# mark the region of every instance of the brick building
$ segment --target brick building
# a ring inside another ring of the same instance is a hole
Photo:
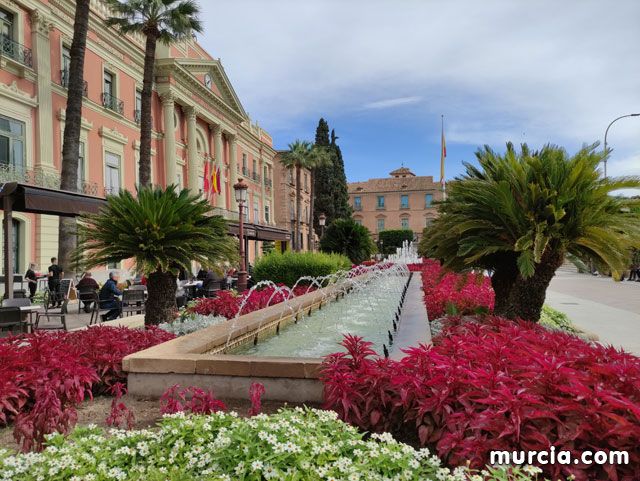
[[[389,178],[376,178],[361,182],[353,182],[348,184],[348,191],[355,221],[367,227],[376,239],[379,232],[386,229],[411,229],[419,239],[423,229],[436,217],[437,213],[434,202],[442,199],[442,191],[440,185],[430,176],[417,176],[408,168],[402,167],[391,172]]]

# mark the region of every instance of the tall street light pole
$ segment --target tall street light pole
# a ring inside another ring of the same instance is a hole
[[[607,146],[607,140],[608,132],[611,126],[617,121],[624,118],[631,117],[636,117],[640,116],[640,113],[631,113],[633,114],[628,114],[620,116],[611,121],[609,125],[607,126],[604,137],[604,150],[606,156]],[[605,156],[604,163],[604,177],[607,178],[607,159]]]
[[[247,275],[245,258],[244,239],[244,214],[243,210],[247,199],[247,195],[248,185],[244,182],[242,178],[239,178],[237,183],[233,185],[235,193],[235,198],[238,204],[239,210],[239,248],[240,262],[239,266],[237,287],[239,292],[245,291],[247,287]]]

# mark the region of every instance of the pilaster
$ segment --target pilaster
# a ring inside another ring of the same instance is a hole
[[[188,187],[192,193],[197,193],[199,186],[198,187],[199,162],[197,150],[196,131],[196,127],[197,111],[196,107],[190,107],[185,110],[187,121],[187,142],[188,164]]]
[[[238,170],[237,153],[237,139],[235,135],[228,135],[227,137],[229,140],[230,172],[230,188],[233,189],[233,186],[237,183],[238,179],[238,175],[237,174]],[[237,203],[232,201],[230,208],[232,211],[237,212],[238,208]]]
[[[32,44],[36,60],[38,105],[37,112],[37,152],[35,164],[35,169],[50,173],[54,169],[53,154],[53,118],[51,82],[50,43],[49,34],[53,26],[49,18],[37,9],[30,14],[30,20],[32,28]]]
[[[175,125],[174,120],[175,100],[174,95],[170,92],[166,92],[161,97],[164,121],[164,137],[165,187],[176,183],[177,179],[176,156]]]

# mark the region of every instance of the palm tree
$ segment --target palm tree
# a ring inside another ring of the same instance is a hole
[[[191,0],[105,0],[114,15],[106,20],[108,25],[116,27],[122,34],[135,33],[140,33],[146,36],[143,86],[141,97],[139,181],[141,186],[149,186],[151,179],[151,130],[152,126],[151,111],[151,102],[157,41],[168,45],[181,40],[193,32],[202,32],[202,25],[198,18],[200,12],[197,3]]]
[[[76,255],[87,269],[133,258],[137,272],[147,275],[148,297],[145,320],[145,324],[156,324],[172,320],[176,309],[176,274],[180,268],[190,271],[192,260],[208,268],[226,261],[234,262],[237,258],[237,242],[228,234],[226,221],[222,217],[212,215],[212,208],[206,200],[190,193],[187,189],[177,192],[175,186],[165,188],[140,187],[135,197],[131,192],[122,190],[118,195],[108,196],[106,205],[100,213],[82,216],[79,226],[79,243]]]
[[[314,228],[315,188],[315,178],[318,168],[330,165],[332,162],[331,154],[329,149],[325,147],[314,145],[312,149],[309,170],[310,168],[310,212],[308,239],[308,245],[312,247],[314,240]]]
[[[83,98],[84,70],[84,62],[90,10],[90,0],[77,0],[75,9],[74,30],[70,51],[70,62],[69,71],[65,72],[68,90],[62,153],[60,189],[75,192],[78,188],[78,160],[79,154]],[[76,223],[74,218],[59,217],[59,238],[58,257],[60,265],[69,273],[74,270],[71,265],[71,258],[76,242]]]
[[[606,154],[596,150],[597,144],[584,147],[571,157],[564,149],[548,144],[539,151],[531,151],[525,143],[519,152],[509,143],[505,154],[500,155],[487,146],[475,153],[480,167],[465,163],[466,174],[448,185],[448,198],[440,206],[440,215],[429,230],[429,236],[425,246],[428,255],[441,259],[445,265],[456,270],[478,268],[492,270],[492,283],[496,296],[495,313],[509,317],[538,321],[548,285],[568,253],[580,259],[594,261],[598,266],[609,268],[616,277],[628,267],[632,248],[640,245],[640,215],[632,209],[639,201],[610,194],[620,189],[640,187],[640,177],[602,178],[598,166]]]
[[[290,149],[281,156],[281,162],[284,167],[288,169],[295,169],[296,175],[296,210],[295,233],[295,239],[293,243],[294,250],[301,251],[300,233],[301,213],[301,203],[302,199],[301,190],[301,173],[302,169],[311,169],[315,166],[319,159],[324,159],[325,154],[308,141],[297,140],[287,146]]]
[[[336,219],[330,224],[320,242],[321,251],[329,253],[337,253],[345,255],[355,264],[359,264],[364,261],[369,259],[376,249],[375,244],[367,228],[357,223],[352,219]]]

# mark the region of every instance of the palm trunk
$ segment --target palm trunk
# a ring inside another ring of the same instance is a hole
[[[301,167],[298,163],[295,168],[296,168],[296,222],[295,233],[296,237],[295,248],[296,251],[300,252],[302,249],[300,233],[301,229],[301,182]]]
[[[315,173],[315,169],[310,170],[311,177],[310,182],[310,217],[308,220],[309,229],[308,236],[308,245],[311,251],[316,249],[311,249],[311,246],[313,246],[314,239],[315,225],[314,223],[315,219],[314,211],[315,203],[315,187],[314,183]]]
[[[495,269],[491,277],[491,284],[495,294],[494,313],[497,315],[505,315],[508,309],[511,290],[518,276],[517,259],[517,255],[504,254],[504,258],[495,263]]]
[[[540,263],[536,266],[535,273],[530,277],[526,279],[519,275],[512,287],[510,292],[508,304],[504,312],[505,317],[513,319],[521,319],[538,323],[546,295],[546,291],[556,271],[562,264],[564,260],[564,255],[563,251],[547,249]]]
[[[76,3],[74,25],[74,32],[70,52],[71,57],[68,75],[68,86],[61,168],[61,190],[78,191],[78,162],[83,100],[84,68],[85,51],[90,9],[90,0],[78,0]],[[72,254],[76,246],[76,223],[74,218],[59,217],[58,264],[62,266],[65,272],[70,274],[75,272],[76,268],[71,261]]]
[[[152,119],[151,114],[152,90],[154,75],[155,58],[157,39],[157,34],[154,32],[146,32],[146,39],[144,69],[143,82],[143,88],[141,94],[140,146],[139,173],[139,182],[140,186],[149,186],[151,183],[151,141]]]
[[[176,300],[175,296],[177,287],[176,282],[176,277],[172,272],[156,271],[148,276],[147,284],[148,294],[145,311],[145,325],[157,325],[164,322],[172,321],[175,317],[177,310]]]

